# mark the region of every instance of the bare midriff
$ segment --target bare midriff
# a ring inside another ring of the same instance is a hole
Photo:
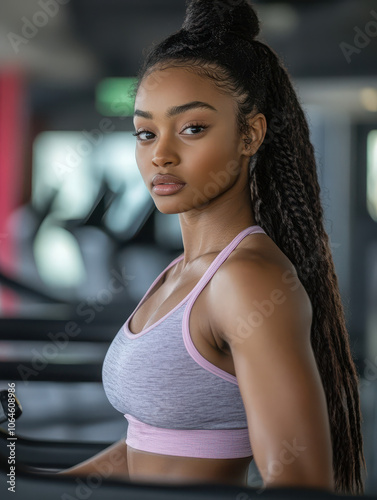
[[[163,483],[169,484],[176,483],[207,483],[226,484],[242,486],[247,486],[248,466],[252,460],[252,456],[243,458],[229,459],[213,459],[170,456],[141,451],[128,446],[127,449],[127,461],[130,480],[138,482]]]
[[[130,481],[173,484],[171,483],[206,483],[227,484],[241,486],[247,486],[248,469],[253,457],[222,459],[211,459],[165,455],[137,450],[128,445],[127,450],[127,460]],[[155,286],[138,311],[133,316],[129,326],[131,333],[138,333],[153,324],[174,308],[193,288],[214,259],[217,254],[211,254],[199,259],[196,266],[192,266],[184,277],[179,271],[180,263],[169,269],[161,281]],[[199,295],[192,307],[189,321],[190,335],[195,346],[202,356],[214,365],[235,376],[235,368],[229,346],[220,338],[208,317],[208,313],[209,288],[206,286]],[[238,246],[239,250],[257,242],[261,238],[266,238],[266,235],[253,235],[253,239],[245,238]],[[231,255],[237,255],[236,249]]]

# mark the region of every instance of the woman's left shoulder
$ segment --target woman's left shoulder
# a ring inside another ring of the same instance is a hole
[[[269,236],[259,233],[250,238],[243,240],[234,250],[224,262],[218,271],[218,280],[239,280],[244,281],[245,278],[252,278],[253,282],[258,285],[258,289],[264,288],[264,284],[272,284],[277,281],[289,284],[290,282],[295,280],[299,283],[298,275],[295,267],[291,261]]]
[[[281,251],[277,251],[268,242],[264,245],[255,245],[255,247],[244,247],[238,251],[231,254],[214,275],[210,293],[210,310],[214,312],[218,318],[219,323],[229,325],[236,318],[250,315],[256,318],[262,316],[266,320],[272,321],[272,316],[278,322],[287,323],[292,320],[303,325],[310,326],[312,319],[312,306],[307,291],[300,280],[293,264]]]
[[[250,295],[265,296],[267,292],[271,292],[279,290],[286,293],[291,292],[297,292],[296,295],[307,295],[305,288],[300,280],[296,269],[292,262],[283,254],[283,256],[273,252],[263,252],[258,249],[243,249],[243,250],[224,262],[219,271],[217,278],[218,283],[232,285],[239,288],[245,287],[245,291]]]

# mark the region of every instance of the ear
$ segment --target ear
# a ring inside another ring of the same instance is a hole
[[[263,142],[267,129],[267,122],[265,116],[261,113],[257,113],[248,118],[249,130],[249,135],[242,135],[242,147],[241,154],[244,154],[246,156],[253,156],[257,151]]]

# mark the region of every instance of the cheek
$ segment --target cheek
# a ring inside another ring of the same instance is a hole
[[[229,162],[234,162],[235,155],[233,150],[226,143],[219,141],[214,142],[214,143],[203,145],[203,147],[197,148],[190,154],[190,158],[187,164],[192,166],[192,172],[195,172],[195,177],[198,176],[202,178],[211,178],[214,173],[225,170]]]

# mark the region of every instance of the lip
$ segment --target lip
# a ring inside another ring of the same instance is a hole
[[[153,177],[152,181],[152,185],[154,186],[162,184],[175,184],[184,185],[185,183],[180,179],[173,175],[169,174],[157,174]]]
[[[154,193],[160,196],[172,195],[177,193],[183,189],[187,185],[185,184],[159,184],[153,186],[152,189]]]

